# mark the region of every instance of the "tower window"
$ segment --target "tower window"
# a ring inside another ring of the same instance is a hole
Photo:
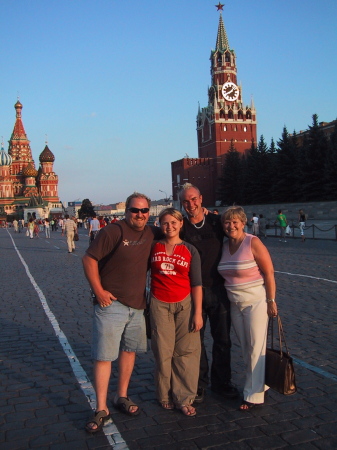
[[[229,119],[233,119],[233,112],[234,111],[230,110],[228,112],[228,117]]]
[[[247,131],[247,127],[245,125],[243,131],[246,132]]]
[[[227,127],[225,125],[223,129],[225,131],[227,131]]]

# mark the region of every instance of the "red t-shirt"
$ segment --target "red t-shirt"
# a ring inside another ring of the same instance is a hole
[[[169,303],[179,302],[185,299],[191,292],[191,287],[202,285],[201,274],[201,266],[199,254],[195,247],[190,244],[183,242],[175,246],[172,255],[168,256],[165,250],[165,244],[161,242],[157,242],[154,246],[151,253],[151,287],[152,295],[158,300]]]

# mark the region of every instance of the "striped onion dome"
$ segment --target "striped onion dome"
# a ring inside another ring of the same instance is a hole
[[[47,144],[42,152],[39,157],[40,162],[54,162],[55,158],[54,155],[48,147]]]
[[[26,177],[36,177],[38,173],[38,172],[34,167],[32,163],[30,162],[22,171],[22,175]]]
[[[0,152],[0,166],[8,166],[12,164],[12,158],[4,149],[2,145]]]

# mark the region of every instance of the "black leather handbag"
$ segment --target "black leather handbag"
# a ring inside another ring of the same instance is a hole
[[[266,349],[265,384],[269,386],[272,389],[284,395],[293,395],[297,390],[293,361],[289,353],[286,343],[280,316],[277,316],[278,328],[279,349],[274,349],[274,322],[273,318],[269,318],[268,331],[268,338],[270,335],[270,341],[271,347]]]

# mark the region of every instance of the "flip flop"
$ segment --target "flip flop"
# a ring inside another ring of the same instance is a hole
[[[136,404],[131,401],[129,397],[119,397],[116,401],[116,398],[113,403],[114,407],[124,414],[131,416],[135,416],[139,415],[140,411],[140,408]],[[131,406],[132,407],[136,407],[139,408],[135,411],[130,411]]]
[[[163,401],[161,402],[160,403],[161,407],[166,410],[174,410],[175,407],[172,401]]]
[[[89,433],[93,434],[98,432],[101,431],[101,430],[104,425],[111,417],[110,413],[105,413],[107,412],[103,410],[101,411],[95,412],[93,417],[86,423],[85,430]],[[89,426],[91,424],[95,424],[97,428],[93,428]]]

